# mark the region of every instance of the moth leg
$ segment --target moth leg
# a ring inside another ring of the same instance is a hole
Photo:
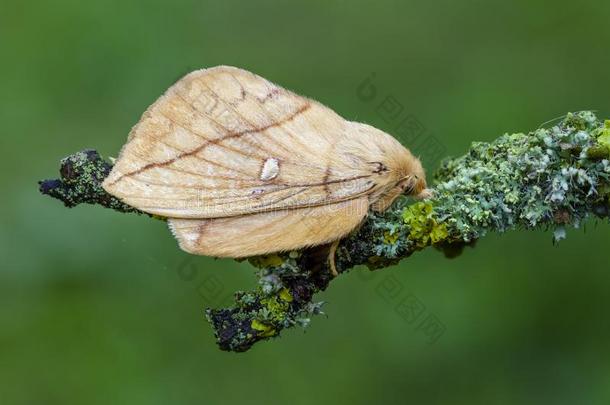
[[[338,272],[336,268],[336,252],[340,242],[340,240],[335,240],[331,245],[329,249],[328,260],[330,271],[333,276],[333,277],[337,277],[339,275]]]

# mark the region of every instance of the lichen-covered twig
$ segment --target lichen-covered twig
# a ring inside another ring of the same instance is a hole
[[[106,192],[102,187],[103,180],[108,176],[113,165],[103,159],[96,150],[85,150],[62,159],[60,165],[60,179],[45,180],[39,182],[39,189],[42,194],[48,195],[63,202],[66,207],[71,208],[81,204],[89,204],[100,205],[120,212],[144,214],[140,211],[123,203]]]
[[[433,198],[412,204],[404,198],[383,214],[371,214],[361,227],[342,242],[337,253],[337,270],[344,272],[357,265],[366,265],[371,269],[387,267],[416,252],[430,246],[440,249],[449,257],[457,256],[465,246],[471,244],[490,231],[504,231],[517,228],[530,229],[541,227],[552,229],[555,242],[565,237],[567,226],[579,226],[589,215],[605,218],[609,216],[610,172],[610,122],[601,123],[592,112],[569,114],[553,128],[542,128],[527,134],[505,135],[490,143],[473,143],[467,154],[456,159],[446,161],[437,172]],[[297,325],[306,326],[312,314],[321,313],[321,304],[313,301],[314,294],[326,288],[331,280],[325,259],[326,253],[322,247],[303,251],[253,258],[249,261],[259,269],[259,285],[254,291],[235,293],[236,303],[232,308],[207,310],[207,316],[214,328],[219,346],[222,350],[245,351],[258,341],[279,335],[282,330]],[[85,151],[67,158],[62,163],[62,180],[41,182],[41,191],[61,200],[70,207],[83,202],[103,205],[122,212],[139,212],[108,195],[99,186],[111,167],[92,151]]]

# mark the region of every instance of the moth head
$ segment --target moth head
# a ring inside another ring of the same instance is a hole
[[[394,148],[389,149],[389,153],[386,153],[386,161],[393,178],[395,188],[399,190],[401,194],[412,196],[419,198],[425,198],[428,194],[425,171],[420,160],[416,157],[406,148],[392,138],[397,143]]]
[[[426,198],[429,192],[427,186],[424,170],[419,159],[411,156],[411,158],[408,163],[406,170],[403,171],[403,175],[398,182],[397,186],[400,188],[402,193],[406,195],[413,196],[417,198]]]
[[[349,143],[348,155],[358,156],[358,160],[366,162],[375,182],[379,186],[371,196],[373,203],[373,208],[379,211],[385,210],[396,198],[402,194],[413,196],[417,198],[425,198],[430,195],[426,186],[425,172],[420,161],[411,152],[392,136],[380,130],[365,124],[355,123],[350,123],[351,136],[358,138],[358,142]]]

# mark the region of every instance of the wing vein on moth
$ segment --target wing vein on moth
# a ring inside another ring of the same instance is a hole
[[[201,245],[206,229],[209,224],[209,220],[202,222],[198,225],[197,231],[197,234],[196,245]]]
[[[245,186],[256,190],[266,186],[264,183],[257,179],[251,177],[249,173],[243,172],[200,157],[194,156],[200,160],[210,164],[216,165],[230,171],[235,171],[251,178],[246,179],[235,177],[205,175],[176,168],[167,165],[168,169],[174,170],[206,178],[214,178],[226,180],[232,180],[242,182],[249,182],[255,185]],[[301,187],[309,187],[324,186],[325,194],[329,194],[328,184],[343,183],[369,177],[369,175],[358,176],[328,181],[330,173],[330,169],[327,164],[323,181],[318,183],[298,184],[273,184],[281,187],[265,193],[267,195],[290,188]],[[162,187],[171,187],[190,188],[198,190],[204,190],[209,187],[195,187],[191,185],[176,183],[168,184],[160,182],[151,181],[150,179],[142,179],[134,176],[132,180],[147,184],[156,185]],[[151,136],[151,138],[161,143],[182,153],[186,152],[168,143],[157,137]],[[223,189],[234,189],[234,186],[227,186]],[[222,189],[224,187],[215,186],[216,189]],[[139,156],[142,160],[145,157]]]
[[[223,176],[215,176],[204,174],[197,172],[191,171],[181,168],[174,167],[168,164],[164,169],[186,174],[196,176],[203,178],[216,178],[224,180],[232,180],[245,181],[245,179],[237,177]],[[145,159],[145,157],[134,153],[134,157],[135,156],[141,159]],[[137,178],[133,177],[134,180],[137,180]],[[236,170],[231,169],[232,171]]]
[[[296,152],[304,151],[311,156],[315,156],[320,151],[316,151],[310,148],[308,144],[301,141],[300,137],[288,128],[279,125],[279,128],[289,139],[293,143],[298,144],[290,150],[292,153]],[[269,90],[269,93],[261,100],[258,101],[261,103],[256,105],[260,110],[268,119],[272,121],[277,118],[272,117],[268,109],[266,108],[265,103],[274,97],[282,93],[282,90],[289,94],[294,94],[286,90],[276,87]],[[231,72],[231,76],[241,85],[241,82]],[[273,137],[271,139],[278,143]],[[312,103],[308,99],[307,102]]]
[[[248,177],[252,177],[251,174],[240,170],[239,168],[229,167],[218,162],[213,161],[202,157],[195,154],[190,156],[190,152],[182,150],[182,149],[165,141],[161,138],[151,135],[150,138],[180,153],[180,155],[189,155],[186,157],[193,157],[206,163],[217,166],[226,170],[242,174]],[[176,162],[168,163],[168,167],[170,165]],[[144,157],[137,155],[142,159],[144,159]],[[234,150],[230,148],[226,148],[232,151]],[[236,180],[241,180],[238,178],[233,178]],[[176,161],[180,161],[179,157]],[[176,125],[180,125],[177,122]],[[237,152],[237,150],[234,151]]]
[[[252,206],[252,209],[256,210],[274,205],[280,202],[284,201],[297,195],[301,194],[308,190],[304,187],[301,187],[300,189],[292,193],[285,196],[280,197],[276,200],[268,201],[264,203],[257,204]],[[295,208],[298,207],[297,205]]]
[[[276,88],[271,89],[262,99],[258,99],[258,101],[262,104],[264,104],[275,96],[280,93],[280,89],[276,87]],[[232,73],[231,75],[234,77],[234,76]]]
[[[329,179],[331,174],[331,168],[330,164],[331,164],[329,157],[327,155],[325,163],[324,176],[322,181],[324,189],[325,197],[328,197],[330,194],[330,189],[328,186]],[[335,150],[337,141],[335,140],[331,145],[329,152],[329,156],[333,154]]]
[[[116,184],[125,177],[130,177],[136,174],[138,174],[155,167],[164,167],[186,157],[192,156],[202,151],[210,145],[217,145],[221,142],[228,139],[235,138],[251,133],[257,132],[261,132],[272,127],[280,125],[295,118],[297,116],[307,110],[310,106],[308,103],[293,113],[292,115],[288,117],[283,121],[270,124],[265,127],[235,132],[218,139],[210,140],[193,150],[182,154],[177,157],[161,162],[155,162],[148,164],[137,170],[121,175],[120,177],[109,184],[110,185]]]
[[[418,159],[390,135],[367,125],[348,121],[318,102],[302,97],[245,70],[222,66],[191,72],[173,85],[149,107],[132,130],[110,174],[103,184],[105,190],[127,204],[149,213],[167,217],[170,228],[184,250],[191,253],[228,257],[242,257],[324,244],[341,239],[361,223],[369,209],[385,211],[400,194],[425,195],[425,174]]]
[[[300,151],[306,150],[311,156],[315,156],[318,152],[311,149],[300,141],[299,137],[287,129],[283,124],[293,120],[289,119],[284,122],[276,117],[272,117],[269,112],[264,106],[264,102],[256,105],[271,124],[259,131],[253,131],[263,133],[272,128],[277,128],[290,137],[290,141],[298,143],[298,147],[291,149],[286,147],[272,136],[267,136],[265,140],[274,144],[284,151],[285,155],[284,159],[287,159]],[[223,103],[224,106],[229,109],[251,128],[256,128],[255,124],[249,120],[234,107],[233,103],[225,102],[211,87],[201,80],[201,84],[212,94]],[[241,137],[240,140],[258,148],[260,150],[262,150],[270,156],[277,155],[277,151],[269,151],[259,143],[254,144],[245,140]],[[292,164],[304,167],[313,168],[319,168],[318,166],[297,162],[290,161]],[[233,74],[229,74],[242,89],[245,87]],[[282,89],[276,88],[268,93],[280,94]],[[177,91],[179,97],[187,102],[181,94]],[[247,91],[243,96],[242,101],[246,99]],[[204,113],[193,106],[194,109],[202,114]],[[307,99],[305,104],[311,103]],[[228,130],[219,123],[218,125]],[[270,99],[265,98],[265,102]],[[279,123],[274,126],[273,123]]]
[[[195,112],[199,114],[207,119],[211,122],[218,128],[222,130],[227,136],[231,134],[231,130],[225,126],[217,120],[212,117],[206,115],[187,100],[177,91],[175,94],[190,108]],[[244,155],[244,156],[251,157],[252,153],[248,154],[236,148],[231,148],[227,145],[223,145],[219,143],[218,145]],[[262,150],[258,145],[248,142],[243,139],[241,141],[260,150]],[[193,133],[208,142],[212,141],[195,131]],[[264,155],[257,155],[257,158],[264,159]],[[186,129],[187,129],[183,124],[175,123]],[[255,127],[251,126],[250,130],[256,131]],[[170,120],[172,118],[166,117]],[[266,152],[265,150],[262,151]]]
[[[222,101],[222,99],[214,90],[209,87],[206,83],[202,82],[203,87],[204,86],[223,103],[226,107],[231,109],[235,115],[237,115],[242,121],[246,123],[252,128],[256,128],[255,124],[248,120],[241,114],[229,103]],[[288,157],[290,155],[291,151],[276,143],[276,145],[280,146],[286,152]],[[269,128],[273,127],[273,125],[268,126],[270,127],[254,132],[264,132]],[[270,119],[270,123],[278,122],[278,120]],[[276,127],[282,128],[282,124],[280,121]],[[247,93],[241,93],[246,95],[242,98],[245,100]],[[237,81],[242,88],[243,90],[243,85],[238,81]],[[271,138],[267,138],[268,140],[272,140]],[[233,75],[230,76],[234,77]]]
[[[253,155],[251,152],[247,153],[237,148],[234,148],[227,145],[222,145],[221,142],[225,140],[233,138],[233,134],[228,131],[222,124],[218,123],[212,118],[208,118],[211,122],[221,128],[225,129],[226,138],[212,139],[207,138],[199,132],[189,128],[187,124],[178,121],[172,118],[162,111],[159,113],[171,122],[187,131],[189,131],[194,135],[202,139],[205,144],[214,144],[232,151],[233,152],[237,153],[249,158],[254,157],[261,159],[265,157],[262,155]],[[195,156],[205,148],[194,152]],[[186,151],[183,153],[191,153]]]
[[[282,131],[288,136],[289,136],[291,141],[298,143],[298,148],[288,149],[286,148],[272,137],[266,138],[269,139],[281,147],[290,154],[294,153],[294,150],[305,150],[309,152],[314,153],[308,146],[300,141],[300,137],[295,134],[285,127],[280,125],[278,128]],[[256,104],[262,113],[265,114],[268,120],[273,122],[276,118],[271,116],[269,112],[265,107],[265,103],[275,96],[281,94],[281,89],[277,87],[269,89],[269,91],[262,100],[259,100],[259,104]],[[240,85],[243,90],[244,87],[240,81],[234,74],[230,73],[230,76]],[[235,110],[234,111],[238,114],[245,119],[245,118]],[[249,120],[251,125],[253,125]]]
[[[265,198],[273,194],[295,188],[304,189],[290,195],[283,197],[264,205],[251,205],[251,209],[261,208],[266,206],[275,204],[309,189],[313,187],[323,187],[326,189],[329,184],[338,184],[370,177],[371,176],[357,176],[352,178],[340,179],[318,183],[304,184],[277,184],[275,189],[268,191],[264,191]],[[218,206],[226,203],[226,201],[248,201],[252,200],[252,195],[237,197],[229,195],[224,197],[215,197],[208,200],[217,202],[208,204],[211,206]],[[134,180],[145,184],[156,185],[162,187],[180,187],[203,191],[209,188],[203,187],[198,188],[193,186],[181,185],[175,183],[169,184],[155,182],[148,180],[134,178]],[[300,205],[295,205],[291,208],[309,207],[328,203],[333,203],[345,200],[346,198],[333,199],[327,199],[322,203],[304,203]],[[368,188],[363,190],[358,194],[353,195],[351,198],[355,198],[370,191],[375,185],[371,184]],[[158,196],[157,199],[162,200],[175,200],[175,197],[168,197]],[[255,190],[266,187],[264,185],[253,186],[248,188]],[[132,196],[133,199],[150,199],[146,196]],[[223,189],[230,190],[234,188],[229,186],[221,188],[217,186],[215,189]],[[207,199],[200,196],[196,199],[201,202]]]

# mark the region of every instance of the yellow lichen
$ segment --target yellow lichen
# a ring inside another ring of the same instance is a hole
[[[254,319],[251,323],[251,328],[255,330],[259,331],[258,335],[264,337],[269,337],[274,336],[277,332],[275,328],[258,320]]]
[[[409,228],[409,240],[415,243],[416,247],[421,248],[444,241],[449,235],[446,224],[437,222],[434,217],[434,211],[431,203],[420,202],[406,208],[403,213],[403,219],[405,223]]]
[[[284,259],[277,254],[271,254],[267,255],[264,255],[252,257],[247,260],[254,266],[259,268],[274,267],[279,267],[284,263]]]
[[[430,239],[432,244],[436,244],[446,239],[449,235],[446,224],[442,223],[443,224],[437,224],[435,221],[434,224],[430,232]]]
[[[388,231],[384,232],[384,242],[388,244],[395,244],[399,237],[399,233],[397,232],[393,232]]]
[[[605,146],[610,149],[610,120],[606,120],[604,126],[604,128],[601,134],[598,138],[599,145],[600,144]]]
[[[285,317],[286,311],[289,305],[287,302],[275,296],[267,298],[261,300],[261,303],[267,311],[269,319],[276,321],[282,321]]]
[[[279,298],[282,300],[286,302],[292,302],[293,298],[290,292],[287,288],[283,288],[279,293]]]

